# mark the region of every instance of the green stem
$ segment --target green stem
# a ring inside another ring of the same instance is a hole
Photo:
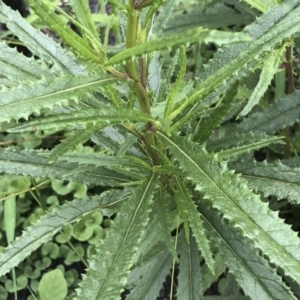
[[[151,115],[150,102],[147,93],[138,76],[136,68],[135,61],[132,59],[127,62],[126,67],[126,72],[134,82],[132,85],[132,88],[138,99],[140,106],[141,111],[150,115]],[[138,12],[133,9],[134,1],[130,0],[129,3],[130,7],[128,13],[127,31],[126,42],[126,48],[133,48],[136,44],[138,28],[139,20],[139,16]]]

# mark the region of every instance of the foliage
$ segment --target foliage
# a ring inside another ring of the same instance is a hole
[[[31,22],[0,1],[0,20],[8,29],[7,40],[0,43],[0,118],[1,126],[0,173],[0,189],[4,203],[0,206],[1,230],[7,241],[1,240],[0,267],[0,282],[5,282],[4,297],[30,286],[28,299],[137,299],[157,299],[167,276],[171,276],[171,299],[210,299],[205,293],[213,282],[218,282],[220,295],[217,299],[298,299],[300,295],[300,241],[296,233],[270,207],[282,208],[274,196],[285,200],[285,205],[299,205],[299,170],[298,147],[299,97],[296,53],[299,49],[300,15],[300,0],[238,1],[176,1],[148,0],[108,1],[115,17],[105,15],[104,0],[99,14],[92,15],[87,0],[70,1],[69,6],[60,6],[54,1],[27,0],[32,16]],[[30,58],[9,46],[10,38],[30,51]],[[257,154],[265,155],[265,161],[255,160]],[[63,259],[63,265],[55,266],[55,259]],[[80,263],[87,269],[75,268],[69,267]]]

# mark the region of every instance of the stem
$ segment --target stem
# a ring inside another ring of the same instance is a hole
[[[141,111],[150,115],[151,115],[150,102],[147,93],[138,76],[136,68],[135,61],[133,60],[129,60],[126,65],[126,72],[134,82],[131,86],[138,99],[140,106]],[[127,49],[134,47],[136,44],[137,36],[139,21],[139,16],[138,12],[133,9],[134,1],[130,0],[129,3],[130,9],[129,7],[127,27],[126,46]]]

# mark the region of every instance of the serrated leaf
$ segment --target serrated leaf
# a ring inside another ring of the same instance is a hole
[[[190,228],[191,228],[199,250],[200,250],[203,257],[208,267],[213,274],[214,272],[214,260],[212,256],[212,253],[210,249],[209,242],[205,234],[205,231],[203,227],[203,222],[194,202],[191,197],[188,191],[182,181],[177,177],[175,177],[176,186],[177,190],[177,195],[176,200],[180,214],[185,215],[188,221]]]
[[[125,195],[123,191],[114,190],[103,193],[99,196],[95,196],[88,199],[74,200],[63,205],[41,217],[35,224],[27,228],[21,237],[16,238],[16,240],[6,248],[2,249],[0,256],[0,276],[4,275],[26,258],[32,252],[46,242],[51,240],[54,235],[65,225],[69,223],[78,220],[86,214],[100,208],[105,215],[112,209],[120,202],[124,200],[128,195]]]
[[[280,1],[274,0],[242,0],[247,3],[252,7],[255,8],[260,11],[263,12],[267,11],[270,8],[278,3]]]
[[[160,136],[173,156],[179,164],[182,170],[184,175],[196,185],[196,190],[198,190],[211,202],[213,207],[219,211],[233,226],[240,229],[244,237],[251,241],[254,247],[259,249],[269,258],[270,262],[278,266],[289,276],[297,282],[300,282],[300,254],[298,250],[300,246],[300,242],[296,233],[291,230],[282,220],[278,218],[277,214],[269,209],[266,203],[262,203],[258,195],[251,192],[247,186],[240,179],[240,177],[227,170],[226,164],[219,165],[214,157],[208,154],[196,144],[191,142],[186,138],[174,137],[171,139],[159,133]]]
[[[235,168],[235,171],[242,174],[242,178],[246,180],[249,187],[256,191],[262,192],[266,197],[271,195],[275,195],[280,199],[286,198],[290,200],[290,202],[300,204],[300,198],[299,200],[300,190],[300,179],[299,181],[300,168],[286,166],[279,161],[271,163],[265,161],[260,163],[256,162],[245,162],[237,162],[230,166]]]
[[[157,252],[155,248],[147,254],[147,259],[144,260],[141,266],[135,267],[129,276],[128,283],[134,285],[134,287],[131,292],[126,299],[131,300],[141,299],[156,300],[166,278],[169,273],[172,266],[172,257],[168,251],[164,247],[160,247]]]
[[[0,5],[0,19],[1,23],[5,23],[10,30],[24,43],[33,54],[41,58],[49,64],[54,64],[54,69],[60,72],[62,71],[76,75],[85,75],[86,73],[83,67],[79,65],[76,59],[67,54],[65,50],[57,43],[52,39],[38,30],[32,27],[25,19],[21,17],[18,11],[13,10],[2,2],[1,0]]]
[[[78,22],[87,29],[89,30],[89,31],[94,37],[97,41],[99,38],[99,33],[98,33],[94,22],[93,21],[92,16],[88,2],[84,0],[70,0],[69,4],[72,8],[72,10],[74,13]]]
[[[156,200],[154,204],[153,205],[153,210],[155,210],[157,217],[157,222],[160,228],[161,233],[161,237],[160,238],[166,246],[168,251],[170,252],[173,258],[177,261],[178,261],[178,259],[175,247],[175,242],[172,238],[171,233],[171,229],[169,215],[170,217],[168,206],[168,200],[170,200],[166,196],[161,187],[160,187],[156,195]]]
[[[174,84],[167,96],[165,109],[164,114],[164,116],[166,119],[172,110],[173,105],[175,98],[178,93],[181,86],[183,82],[186,71],[186,48],[183,46],[180,47],[179,56],[180,68]]]
[[[104,155],[93,153],[66,153],[58,159],[61,161],[67,161],[71,163],[76,163],[80,165],[88,165],[96,167],[102,166],[109,167],[120,167],[137,169],[141,172],[146,170],[151,172],[152,168],[148,163],[141,159],[133,156],[120,156],[120,157]]]
[[[91,75],[89,76],[63,76],[52,78],[46,78],[26,84],[20,84],[19,86],[12,88],[3,88],[0,91],[0,118],[2,122],[9,121],[13,119],[17,120],[21,118],[27,119],[30,114],[40,112],[41,109],[46,108],[51,108],[55,105],[60,105],[67,104],[69,100],[73,99],[77,100],[85,94],[92,91],[96,90],[100,87],[111,83],[116,79],[107,75]]]
[[[63,178],[71,181],[83,183],[90,185],[115,186],[121,186],[122,183],[128,183],[135,179],[121,174],[114,171],[103,168],[98,168],[92,171],[89,169],[81,173],[72,174],[66,175],[79,165],[75,163],[59,162],[51,164],[49,163],[47,158],[41,156],[40,154],[45,154],[50,155],[50,151],[24,150],[17,150],[8,148],[6,149],[0,149],[0,173],[28,176],[43,178],[59,179]]]
[[[288,0],[283,3],[275,6],[254,22],[243,30],[244,34],[248,34],[255,40],[250,43],[240,43],[220,48],[214,58],[205,68],[201,75],[198,86],[183,102],[178,104],[175,111],[172,115],[173,118],[187,107],[192,106],[197,103],[201,98],[206,103],[211,104],[217,101],[219,95],[226,90],[238,79],[240,79],[252,71],[262,56],[267,57],[265,54],[273,50],[276,45],[282,43],[283,40],[292,36],[300,30],[300,6],[298,0]]]
[[[225,150],[237,147],[237,148],[241,147],[246,146],[249,144],[255,144],[260,142],[261,141],[266,141],[269,139],[273,139],[274,137],[269,135],[265,133],[255,132],[240,133],[236,133],[236,132],[235,128],[234,130],[230,130],[227,135],[218,139],[210,139],[207,141],[206,150],[209,152],[220,152],[223,150]],[[232,131],[233,133],[230,132]]]
[[[254,106],[258,104],[260,100],[266,91],[271,82],[271,81],[278,70],[279,65],[282,61],[288,43],[286,42],[276,49],[271,52],[264,61],[258,84],[256,86],[249,99],[247,104],[240,113],[239,116],[244,116],[248,114]]]
[[[54,73],[51,73],[51,71],[41,64],[37,62],[34,58],[28,58],[21,54],[14,48],[9,47],[4,43],[0,43],[0,75],[1,75],[11,80],[20,82],[25,81],[39,79],[44,76],[45,77],[54,77]]]
[[[176,4],[176,1],[167,1],[161,12],[154,20],[153,28],[152,32],[154,37],[158,37],[162,35],[164,29],[169,19],[172,15],[174,8]]]
[[[133,258],[141,239],[143,233],[149,220],[148,214],[151,208],[152,197],[156,187],[158,178],[157,175],[152,175],[139,186],[135,189],[129,199],[123,205],[119,211],[118,215],[108,230],[104,240],[96,250],[97,254],[89,263],[89,267],[85,276],[84,274],[83,281],[79,284],[80,288],[76,291],[77,295],[74,300],[98,299],[99,300],[114,300],[118,298],[126,283],[126,280],[133,262]]]
[[[254,131],[261,132],[272,133],[287,126],[299,121],[300,107],[300,90],[295,90],[294,93],[287,95],[278,101],[270,105],[262,111],[253,114],[246,119],[240,124],[238,125],[237,130],[240,132],[245,132]]]
[[[179,16],[176,14],[173,15],[168,22],[166,27],[164,30],[164,34],[172,34],[184,31],[188,28],[199,27],[199,26],[212,29],[223,28],[233,25],[237,26],[242,25],[247,25],[253,21],[254,21],[254,17],[250,14],[241,13],[237,10],[236,6],[233,8],[226,6],[223,2],[219,3],[215,1],[216,4],[212,6],[209,6],[205,9],[189,10]],[[222,18],[219,18],[221,14]]]
[[[275,143],[280,144],[286,144],[282,141],[283,137],[271,136],[267,137],[267,136],[263,139],[262,139],[254,141],[249,140],[247,145],[247,142],[243,145],[238,145],[229,149],[225,150],[220,150],[222,151],[217,152],[218,158],[220,161],[236,157],[245,153],[249,153],[255,150],[257,150],[268,146]],[[230,137],[227,137],[227,139],[230,139],[231,135]]]
[[[178,282],[177,295],[177,299],[194,300],[202,300],[203,298],[202,294],[203,294],[200,266],[200,257],[195,239],[191,235],[188,243],[183,236],[183,232],[181,231],[178,244],[178,251],[180,255],[179,268]]]
[[[107,65],[117,64],[136,56],[140,56],[145,54],[176,46],[185,45],[183,44],[201,42],[208,43],[213,42],[219,45],[244,41],[250,41],[251,39],[248,35],[239,33],[229,32],[223,32],[214,30],[210,30],[201,28],[197,28],[188,30],[182,33],[159,39],[153,40],[137,46],[125,50],[115,55],[108,60]]]
[[[51,115],[18,125],[8,130],[10,132],[26,132],[34,130],[56,130],[70,128],[68,129],[75,128],[80,129],[85,128],[91,125],[95,126],[97,124],[102,123],[103,127],[114,123],[137,122],[155,122],[156,120],[147,114],[135,110],[127,109],[121,109],[113,107],[107,107],[100,110],[97,108],[90,108],[71,112],[67,114],[67,113]],[[95,88],[94,83],[82,85],[80,91],[78,86],[66,91],[61,91],[62,97],[67,93],[68,96],[72,95],[72,91],[76,96],[76,92],[82,95],[84,89],[88,89]],[[97,84],[107,83],[100,80]],[[111,81],[111,78],[105,80]],[[49,97],[51,97],[50,93]]]
[[[270,266],[268,261],[264,258],[261,255],[247,240],[240,235],[237,228],[233,228],[226,222],[222,218],[218,212],[199,202],[199,208],[204,217],[206,225],[209,229],[214,245],[218,248],[218,252],[222,257],[224,263],[229,267],[229,272],[234,275],[236,280],[243,289],[244,293],[252,299],[268,300],[271,299],[296,299],[296,298],[277,273],[276,268]]]
[[[80,55],[85,57],[94,61],[98,61],[99,59],[95,50],[92,48],[90,46],[85,39],[82,38],[78,35],[69,27],[64,22],[60,16],[50,10],[50,9],[43,1],[35,0],[27,0],[30,7],[49,27],[52,30],[59,36],[68,44],[78,51]]]
[[[106,126],[105,124],[98,124],[94,126],[93,126],[70,135],[66,138],[58,145],[53,149],[50,156],[49,157],[49,162],[52,162],[57,161],[58,158],[68,151],[72,149],[76,146],[81,143],[83,143],[96,131]]]
[[[200,123],[200,127],[194,136],[194,141],[196,141],[200,143],[200,144],[205,142],[209,137],[215,128],[220,125],[220,124],[222,120],[228,113],[233,107],[234,103],[234,100],[237,94],[239,85],[239,81],[236,82],[236,83],[231,86],[222,100],[222,101],[213,111],[209,118],[205,120],[201,125]]]

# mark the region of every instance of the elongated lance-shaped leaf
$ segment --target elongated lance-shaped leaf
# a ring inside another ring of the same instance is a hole
[[[67,104],[69,100],[73,99],[78,101],[84,94],[96,90],[100,87],[112,83],[115,79],[108,75],[95,75],[93,76],[62,76],[54,78],[46,78],[26,84],[25,83],[13,88],[3,88],[0,91],[0,117],[1,121],[9,121],[13,119],[17,120],[21,118],[28,118],[29,115],[33,113],[39,113],[42,108],[51,108],[55,105],[60,105]]]
[[[160,228],[161,234],[161,239],[166,246],[168,251],[170,252],[173,258],[177,261],[178,261],[178,259],[175,247],[175,242],[172,238],[171,233],[171,221],[169,217],[170,215],[168,206],[169,202],[169,198],[167,197],[166,196],[162,189],[162,187],[160,187],[155,197],[156,200],[153,204],[153,211],[155,210],[156,216],[157,214],[158,219],[157,221]]]
[[[69,27],[64,22],[61,17],[54,13],[43,1],[35,0],[27,0],[30,7],[49,27],[53,31],[64,40],[64,42],[68,44],[78,51],[79,54],[85,57],[94,61],[97,61],[98,59],[96,51],[92,48],[90,46],[86,40],[82,38],[77,34]]]
[[[290,167],[283,164],[280,161],[272,163],[269,163],[265,161],[260,163],[256,162],[243,162],[236,162],[229,167],[235,167],[235,171],[242,174],[242,178],[246,180],[249,187],[256,191],[262,192],[266,197],[272,195],[276,195],[280,199],[289,199],[291,203],[295,203],[300,204],[299,193],[300,195],[300,179],[299,181],[300,167]]]
[[[200,127],[194,136],[194,141],[196,141],[200,143],[204,143],[209,137],[217,126],[219,126],[223,119],[233,107],[234,103],[235,96],[237,95],[239,84],[238,80],[237,82],[230,87],[221,103],[217,106],[209,117],[209,118],[205,120],[201,125],[200,123]]]
[[[233,227],[222,219],[221,215],[215,210],[201,202],[200,201],[199,207],[204,219],[206,227],[208,228],[212,238],[212,241],[218,249],[218,253],[222,256],[224,263],[229,267],[229,272],[234,275],[236,280],[243,289],[244,293],[252,299],[268,300],[271,299],[297,299],[281,278],[277,273],[277,269],[270,266],[269,262],[255,249],[254,250],[253,245],[240,235],[238,229]]]
[[[178,245],[178,251],[180,256],[179,267],[178,283],[177,294],[177,299],[196,300],[202,300],[203,298],[202,294],[203,294],[200,266],[200,257],[195,239],[191,235],[188,243],[184,236],[182,230],[180,233]]]
[[[180,17],[176,14],[172,16],[168,22],[166,27],[164,30],[164,34],[168,35],[184,31],[188,28],[197,27],[201,27],[213,29],[221,28],[225,28],[231,25],[244,26],[252,23],[254,19],[253,15],[239,12],[236,8],[236,5],[234,9],[224,5],[224,3],[219,3],[215,2],[215,5],[209,5],[205,10],[196,9],[198,10],[190,10],[185,13],[180,15]],[[222,16],[222,18],[219,17]]]
[[[107,125],[101,123],[94,126],[89,127],[78,132],[78,131],[68,136],[57,146],[53,149],[50,156],[49,157],[49,162],[53,162],[58,160],[57,159],[68,151],[72,149],[76,146],[81,143],[83,143],[96,131],[102,128]]]
[[[207,142],[206,146],[206,150],[209,152],[220,152],[223,150],[231,149],[236,147],[237,148],[253,144],[257,144],[261,141],[263,142],[267,142],[267,140],[274,141],[275,143],[274,136],[269,135],[265,133],[258,132],[238,133],[235,132],[237,131],[234,126],[234,129],[229,129],[231,130],[227,132],[234,132],[231,134],[225,135],[224,137],[217,139],[209,139]]]
[[[152,197],[157,185],[158,175],[152,175],[133,191],[129,199],[125,201],[118,214],[107,233],[105,238],[101,244],[96,249],[96,254],[93,259],[89,262],[89,267],[86,275],[83,275],[83,281],[79,284],[80,288],[77,291],[77,295],[73,300],[87,300],[85,299],[109,300],[117,299],[124,288],[128,274],[133,263],[133,258],[141,239],[143,233],[149,220],[149,212],[151,208]]]
[[[140,266],[135,267],[129,275],[128,284],[135,286],[127,297],[126,300],[147,299],[156,300],[167,276],[170,272],[172,265],[172,257],[170,254],[162,244],[158,244],[146,254],[147,256]]]
[[[91,125],[95,125],[98,123],[102,123],[106,125],[117,123],[134,122],[154,122],[157,120],[146,114],[138,111],[127,109],[120,109],[112,107],[108,107],[100,110],[97,108],[90,108],[67,113],[52,115],[37,119],[33,121],[18,125],[16,127],[9,129],[9,132],[26,132],[34,130],[57,130],[65,128],[72,128],[81,129]],[[83,89],[79,90],[79,86],[69,89],[67,95],[67,89],[53,95],[55,96],[62,93],[65,96],[76,92],[82,94],[84,89],[89,89],[94,88],[95,81],[91,84],[81,85]],[[100,79],[97,84],[103,83]],[[105,80],[111,81],[111,78]]]
[[[37,79],[41,79],[41,77],[54,77],[54,73],[44,66],[36,61],[33,57],[29,58],[21,54],[15,49],[8,46],[4,43],[0,43],[0,75],[5,77],[13,81],[19,81],[17,82],[32,80]]]
[[[111,191],[105,192],[103,194],[86,199],[76,200],[69,202],[48,213],[40,218],[35,224],[27,228],[21,237],[16,238],[15,242],[3,249],[0,254],[0,277],[11,270],[10,269],[16,266],[35,250],[43,244],[52,239],[52,238],[62,227],[68,223],[76,221],[88,213],[100,208],[104,215],[111,215],[111,210],[115,211],[115,207],[118,207],[119,203],[125,200],[129,196],[122,191],[115,190]]]
[[[92,16],[89,5],[89,2],[88,2],[84,0],[72,0],[68,3],[72,8],[72,10],[76,17],[76,20],[90,32],[96,40],[99,40],[99,33],[98,33],[94,22],[93,21]]]
[[[50,64],[53,64],[53,68],[61,72],[61,71],[73,74],[74,75],[83,75],[87,73],[82,66],[80,66],[74,58],[66,53],[66,51],[57,43],[52,39],[45,34],[38,30],[32,27],[17,11],[13,10],[2,2],[1,0],[0,5],[0,22],[5,23],[10,30],[26,45],[33,54],[41,58],[46,62]]]
[[[286,144],[282,141],[283,137],[271,136],[267,137],[267,138],[257,141],[251,143],[251,141],[248,142],[249,144],[242,145],[238,146],[225,150],[221,150],[221,151],[217,153],[218,159],[218,160],[222,161],[223,160],[232,158],[236,157],[245,153],[249,153],[252,151],[257,150],[275,143],[280,144]]]
[[[154,20],[153,28],[152,31],[153,37],[159,37],[161,36],[166,25],[168,21],[172,15],[173,10],[176,4],[176,1],[167,1],[163,9],[162,10]]]
[[[163,248],[167,250],[163,238],[165,237],[161,235],[161,230],[162,226],[159,214],[159,205],[156,205],[154,200],[152,212],[150,214],[150,220],[144,233],[140,244],[138,249],[135,255],[134,260],[135,265],[138,265],[144,261],[145,261],[145,257],[149,251],[153,248],[153,246],[161,242],[163,246]],[[173,221],[171,225],[171,230],[173,231],[179,223],[178,218],[178,214],[177,210],[173,210],[168,212],[168,219],[172,221],[172,220],[176,220],[175,222]],[[173,199],[169,197],[164,199],[165,202],[173,203]]]
[[[186,178],[195,183],[197,189],[211,202],[213,207],[219,211],[233,226],[240,229],[243,235],[252,243],[254,247],[259,249],[269,258],[270,262],[281,268],[289,276],[298,283],[300,279],[300,254],[298,250],[300,246],[300,242],[296,233],[291,230],[282,220],[278,218],[277,214],[269,209],[267,205],[260,200],[259,196],[250,191],[246,184],[241,181],[239,176],[234,174],[228,170],[226,164],[219,165],[213,155],[207,154],[205,150],[190,141],[186,138],[174,137],[171,139],[159,133],[158,133],[175,159],[177,160]]]
[[[259,81],[249,99],[247,104],[240,113],[239,116],[244,116],[248,114],[255,105],[257,105],[269,86],[275,74],[278,70],[279,65],[283,59],[286,48],[288,44],[287,42],[275,49],[271,52],[264,61]]]
[[[206,263],[212,273],[214,273],[214,262],[207,237],[206,237],[204,228],[203,227],[203,222],[201,218],[200,214],[192,198],[191,197],[189,192],[182,181],[182,180],[175,176],[176,187],[178,194],[176,198],[177,203],[180,214],[187,216],[188,222],[191,228],[197,244],[200,251],[205,260]]]
[[[299,121],[300,109],[300,90],[295,90],[294,93],[287,95],[281,99],[277,102],[272,104],[263,110],[263,111],[252,114],[240,124],[238,125],[237,130],[240,132],[247,132],[252,131],[272,133],[287,126]]]
[[[173,118],[185,108],[193,105],[201,99],[208,101],[211,104],[217,100],[219,95],[228,89],[236,80],[241,78],[253,70],[259,59],[267,53],[271,51],[278,44],[282,43],[283,40],[292,36],[300,30],[300,5],[298,0],[288,0],[283,3],[275,6],[258,19],[252,24],[245,28],[243,32],[248,34],[255,40],[250,43],[241,43],[220,48],[214,58],[205,69],[200,79],[200,83],[193,92],[188,95],[185,101],[175,106],[176,110],[170,115]]]
[[[166,72],[162,72],[162,77],[159,92],[157,98],[158,98],[157,102],[161,105],[162,105],[161,102],[165,102],[163,105],[163,107],[165,107],[166,103],[165,98],[167,91],[171,84],[170,81],[170,77],[171,79],[174,75],[175,68],[178,63],[179,57],[179,50],[177,50],[174,56],[174,58],[173,56]],[[154,115],[159,115],[159,113],[155,113],[153,114],[153,107],[152,109],[152,114]],[[161,114],[163,115],[164,110],[166,108],[161,109]],[[149,65],[149,71],[148,71],[150,74],[150,67]]]
[[[180,48],[179,56],[180,68],[175,82],[173,87],[168,95],[165,109],[164,113],[164,117],[167,118],[171,111],[176,96],[183,82],[186,70],[186,51],[185,46],[182,45]]]
[[[121,143],[118,150],[116,154],[116,156],[121,156],[125,154],[126,154],[126,152],[130,151],[130,147],[131,148],[135,146],[133,145],[137,143],[137,138],[135,136],[131,135],[126,135],[124,142]]]
[[[223,32],[215,30],[210,30],[202,28],[197,28],[195,29],[190,29],[182,33],[159,39],[153,40],[137,46],[125,50],[117,54],[108,60],[107,65],[117,64],[136,56],[141,56],[141,55],[161,50],[175,46],[183,45],[189,43],[196,43],[201,42],[208,43],[213,42],[220,45],[244,41],[249,41],[252,39],[246,34],[230,32]]]
[[[247,3],[252,7],[255,8],[261,12],[264,12],[271,8],[271,7],[275,5],[280,1],[274,0],[242,0]]]
[[[75,163],[59,162],[51,164],[49,163],[47,158],[41,156],[41,154],[51,155],[49,151],[27,150],[17,150],[9,148],[6,149],[0,149],[0,173],[4,174],[8,174],[28,176],[43,178],[48,178],[52,179],[57,178],[59,179],[64,178],[64,179],[76,182],[84,183],[88,185],[117,186],[121,186],[122,183],[128,183],[135,179],[116,172],[114,171],[103,168],[98,168],[94,170],[86,170],[82,173],[68,174],[79,165]]]
[[[66,153],[58,159],[61,161],[67,161],[71,163],[75,163],[87,165],[91,165],[96,167],[100,166],[113,167],[138,168],[142,173],[142,168],[151,172],[152,168],[148,163],[141,159],[137,157],[131,156],[122,156],[118,157],[114,156],[103,155],[91,153]]]

